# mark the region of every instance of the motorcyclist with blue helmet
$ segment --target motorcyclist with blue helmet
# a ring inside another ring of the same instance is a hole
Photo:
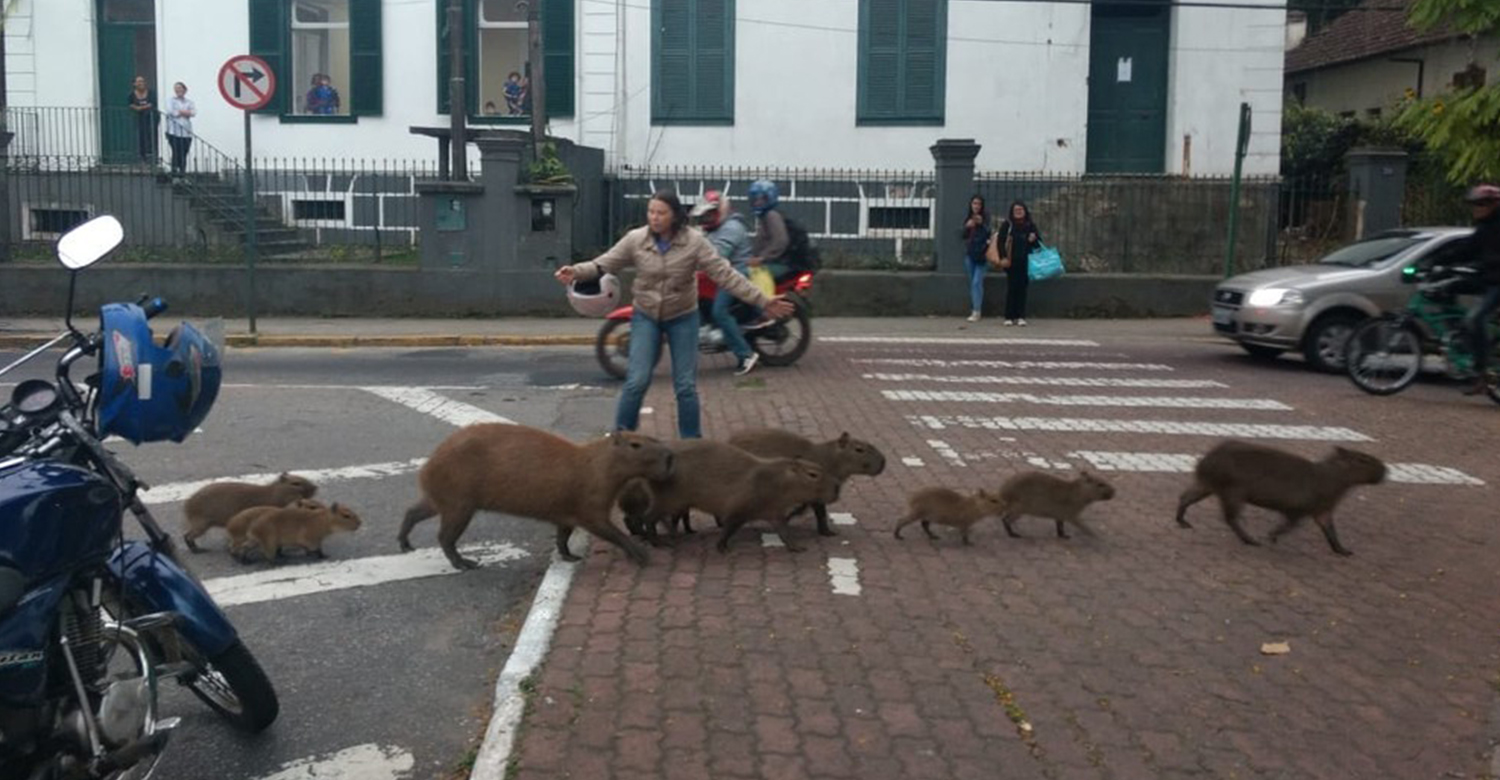
[[[705,233],[710,242],[739,274],[749,277],[748,262],[752,255],[752,242],[749,225],[743,217],[732,210],[728,197],[716,190],[708,190],[691,212],[691,216]],[[740,325],[729,309],[736,299],[732,294],[722,288],[717,291],[711,310],[711,319],[723,334],[727,346],[738,360],[734,375],[744,375],[754,369],[760,357],[750,346],[744,337]]]
[[[787,270],[786,253],[790,244],[790,236],[784,217],[778,209],[779,191],[775,183],[762,178],[752,183],[748,191],[748,199],[757,219],[757,224],[751,258],[747,262],[752,267],[765,264],[774,277],[780,278]],[[769,319],[764,318],[746,327],[751,330],[773,324]]]

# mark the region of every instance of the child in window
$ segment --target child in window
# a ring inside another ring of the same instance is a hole
[[[307,113],[317,115],[332,115],[338,113],[340,106],[340,98],[338,93],[331,85],[331,78],[325,74],[319,73],[313,75],[311,87],[306,96],[305,100]]]
[[[510,72],[504,85],[504,95],[508,114],[513,115],[521,114],[522,91],[521,78],[519,72]]]

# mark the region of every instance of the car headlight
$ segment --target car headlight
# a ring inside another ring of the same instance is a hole
[[[1304,301],[1302,294],[1296,290],[1280,288],[1267,288],[1253,291],[1248,297],[1247,301],[1248,305],[1256,307],[1286,306],[1299,305]]]

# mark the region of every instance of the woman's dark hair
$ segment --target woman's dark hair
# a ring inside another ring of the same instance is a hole
[[[1019,206],[1023,209],[1024,215],[1021,221],[1026,222],[1031,221],[1031,214],[1028,206],[1021,199],[1015,199],[1007,210],[1006,217],[1007,221],[1015,222],[1014,211],[1015,207]]]
[[[980,215],[986,223],[989,221],[989,215],[987,209],[987,204],[983,196],[976,193],[971,197],[966,205],[965,222],[972,214],[972,204],[977,199],[980,203]]]
[[[672,214],[672,223],[671,230],[675,234],[688,224],[688,212],[675,191],[668,189],[662,189],[653,193],[651,200],[659,201],[668,207]]]

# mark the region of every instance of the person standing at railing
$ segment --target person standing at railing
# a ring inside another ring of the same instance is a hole
[[[186,85],[179,81],[173,85],[174,95],[168,102],[166,134],[171,150],[171,172],[174,180],[185,175],[187,158],[193,140],[192,119],[196,113],[194,102],[186,97],[187,89]]]
[[[1026,326],[1027,295],[1029,287],[1029,256],[1041,240],[1040,233],[1027,206],[1021,200],[1015,200],[1007,213],[1007,218],[1001,223],[996,240],[1002,255],[1011,261],[1006,268],[1007,284],[1003,326]]]
[[[963,235],[965,242],[965,265],[968,276],[971,312],[966,321],[976,322],[980,321],[983,301],[985,274],[987,267],[986,253],[992,233],[991,220],[983,197],[977,194],[971,198],[963,229]]]
[[[129,107],[135,112],[138,148],[138,153],[143,162],[148,165],[155,165],[157,146],[157,97],[153,89],[148,86],[146,80],[142,75],[134,78],[133,87],[128,100]]]

